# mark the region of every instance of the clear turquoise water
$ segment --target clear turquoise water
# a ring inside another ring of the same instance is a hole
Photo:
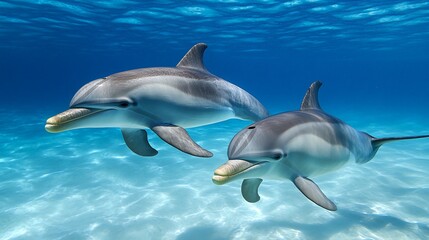
[[[143,158],[131,153],[124,144],[119,129],[87,129],[55,134],[44,133],[45,114],[53,114],[53,110],[38,111],[2,110],[0,114],[2,154],[0,158],[0,211],[1,239],[425,239],[429,234],[429,206],[427,202],[429,193],[428,168],[429,142],[424,140],[407,141],[384,146],[374,160],[364,165],[351,164],[340,170],[314,179],[339,208],[338,212],[329,212],[311,203],[289,182],[264,180],[260,190],[261,201],[255,204],[246,203],[241,197],[239,181],[221,186],[214,185],[211,180],[214,169],[227,160],[226,149],[233,134],[245,126],[246,122],[234,120],[199,128],[190,129],[189,133],[202,145],[214,152],[215,156],[209,159],[190,157],[165,144],[151,133],[150,140],[160,152],[155,158]],[[408,121],[392,121],[388,124],[377,122],[375,117],[367,117],[370,122],[360,123],[359,116],[366,113],[346,113],[342,116],[361,128],[378,136],[416,134],[426,127],[424,122]]]
[[[186,155],[167,145],[150,132],[150,141],[160,153],[154,158],[143,158],[133,154],[125,145],[119,129],[84,129],[55,134],[48,133],[43,129],[46,119],[66,109],[74,93],[87,82],[117,72],[142,67],[175,66],[186,51],[198,41],[209,44],[204,61],[211,72],[247,90],[255,96],[273,113],[297,109],[309,83],[320,79],[324,84],[320,92],[321,105],[328,112],[342,119],[354,127],[377,137],[428,134],[429,72],[429,3],[425,1],[332,1],[328,0],[260,1],[233,0],[153,1],[116,0],[112,1],[0,0],[0,240],[45,239],[265,239],[429,239],[429,140],[425,139],[385,144],[372,161],[363,165],[351,164],[337,171],[313,179],[338,206],[338,212],[329,212],[311,203],[289,182],[264,180],[260,189],[261,201],[252,205],[241,198],[239,181],[217,187],[211,180],[213,171],[227,160],[226,150],[231,137],[250,122],[232,120],[189,130],[190,135],[200,144],[215,154],[213,158],[203,159]]]

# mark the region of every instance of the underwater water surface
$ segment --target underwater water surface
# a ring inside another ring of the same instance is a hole
[[[297,109],[310,83],[316,80],[324,82],[320,92],[320,102],[323,109],[354,127],[377,137],[385,137],[428,134],[429,72],[429,3],[425,1],[332,1],[328,0],[258,1],[234,0],[186,1],[148,1],[118,0],[112,1],[0,0],[0,167],[0,239],[217,239],[429,239],[429,139],[403,141],[384,145],[370,162],[362,165],[350,164],[340,170],[312,178],[339,209],[334,213],[314,205],[289,181],[264,180],[260,188],[261,201],[251,204],[242,199],[239,180],[218,187],[211,180],[214,170],[226,161],[228,144],[235,134],[251,122],[231,120],[187,130],[197,143],[215,154],[212,158],[197,158],[183,153],[170,146],[149,131],[149,141],[160,153],[154,157],[141,157],[131,152],[124,143],[119,129],[82,129],[53,134],[46,132],[44,126],[47,118],[67,109],[75,92],[89,81],[118,72],[142,67],[175,66],[190,47],[199,42],[208,43],[204,61],[210,72],[246,90],[258,99],[272,114]]]

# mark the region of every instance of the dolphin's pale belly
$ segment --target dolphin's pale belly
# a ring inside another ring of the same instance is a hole
[[[285,150],[288,154],[285,164],[298,173],[304,176],[312,176],[319,175],[336,170],[340,168],[349,161],[355,161],[357,146],[360,146],[360,133],[356,131],[347,125],[341,124],[324,123],[322,122],[316,123],[312,123],[300,124],[288,130],[284,137],[287,137],[287,149]]]
[[[148,106],[146,107],[142,107],[142,113],[153,120],[154,123],[174,124],[184,127],[195,127],[226,120],[235,117],[234,112],[228,101],[216,99],[209,99],[204,97],[204,94],[198,95],[191,94],[166,84],[156,83],[144,85],[138,90],[144,98],[140,99],[139,100],[141,106]],[[181,81],[186,82],[192,80],[180,79],[175,79],[175,81]]]
[[[214,104],[209,104],[202,106],[182,105],[179,103],[173,103],[159,102],[153,105],[157,107],[148,111],[149,115],[146,116],[153,116],[154,123],[165,124],[172,124],[187,128],[192,127],[196,127],[214,123],[227,120],[235,117],[234,113],[231,108]]]
[[[340,168],[349,161],[354,159],[354,155],[347,147],[340,145],[334,145],[312,134],[303,134],[292,139],[289,143],[289,152],[287,158],[291,160],[285,163],[298,174],[309,177],[312,176],[319,175],[336,170]]]

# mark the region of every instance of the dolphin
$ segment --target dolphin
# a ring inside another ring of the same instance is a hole
[[[193,141],[184,128],[195,127],[218,122],[233,118],[256,121],[268,116],[267,110],[257,99],[244,90],[208,72],[203,63],[203,55],[207,45],[203,43],[198,43],[191,48],[175,67],[142,68],[116,73],[112,75],[94,80],[83,86],[72,98],[69,109],[48,119],[45,126],[46,131],[54,133],[81,128],[90,128],[113,127],[120,128],[126,144],[134,153],[143,156],[155,156],[158,152],[148,142],[146,129],[150,129],[154,132],[163,140],[174,147],[188,154],[201,157],[211,157],[213,154]]]
[[[248,126],[235,135],[229,145],[227,162],[215,170],[212,179],[215,184],[221,185],[236,180],[244,179],[241,186],[242,195],[246,201],[254,203],[260,200],[258,190],[263,178],[282,180],[287,179],[293,182],[298,189],[310,200],[316,204],[328,210],[335,211],[337,207],[319,188],[309,177],[316,176],[337,170],[349,162],[353,161],[359,164],[366,163],[372,159],[380,147],[385,143],[400,140],[422,138],[429,137],[428,135],[401,137],[376,138],[364,132],[356,130],[339,119],[329,115],[321,109],[318,99],[318,91],[322,83],[318,81],[313,83],[307,91],[299,111],[293,111],[271,116]]]

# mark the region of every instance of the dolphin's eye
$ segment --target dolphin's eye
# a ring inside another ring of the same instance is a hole
[[[131,106],[136,106],[137,104],[137,102],[132,99],[126,98],[121,98],[123,99],[118,99],[118,100],[114,102],[115,107],[118,108],[127,108]]]
[[[125,108],[129,106],[129,102],[125,101],[123,101],[119,103],[119,107],[124,108]]]
[[[274,153],[272,157],[274,160],[281,160],[279,159],[283,158],[283,154],[279,152],[278,153]]]
[[[249,126],[248,129],[255,129],[255,126]]]

